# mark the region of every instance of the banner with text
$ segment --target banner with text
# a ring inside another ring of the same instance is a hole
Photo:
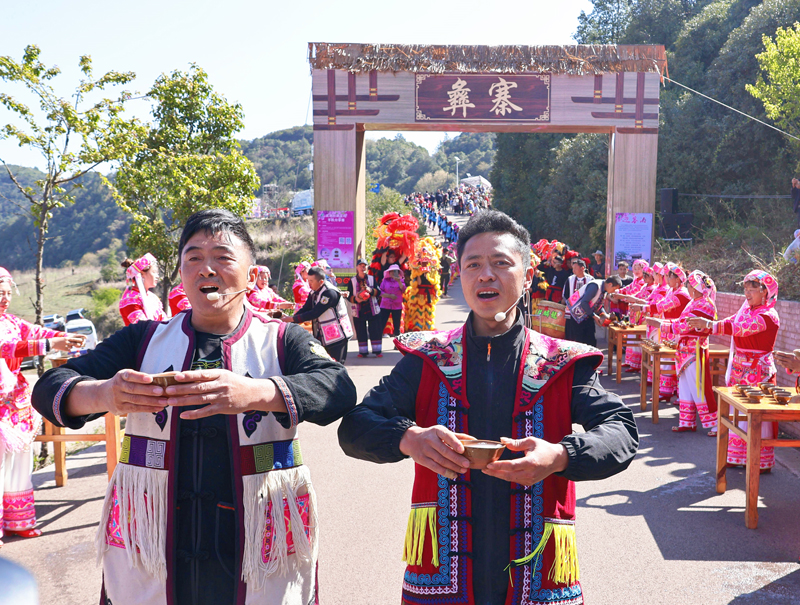
[[[325,259],[332,268],[355,268],[354,247],[354,211],[317,211],[317,259]]]
[[[631,264],[636,260],[642,259],[651,262],[653,223],[653,213],[616,213],[614,248],[614,268],[616,269],[620,261],[624,260]]]

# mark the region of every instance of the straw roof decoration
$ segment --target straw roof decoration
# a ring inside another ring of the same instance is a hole
[[[617,45],[477,46],[351,44],[309,43],[309,62],[312,69],[338,69],[356,73],[363,73],[371,71],[394,72],[402,71],[436,73],[452,72],[463,73],[486,72],[510,73],[533,72],[547,72],[555,74],[586,75],[620,72],[652,72],[662,74],[667,65],[665,49],[660,45]]]

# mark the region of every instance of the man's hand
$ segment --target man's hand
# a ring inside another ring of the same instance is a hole
[[[794,354],[780,351],[775,351],[774,354],[775,361],[781,366],[793,373],[800,373],[800,360]]]
[[[128,369],[120,370],[112,379],[96,382],[90,381],[78,383],[70,394],[69,406],[73,399],[81,399],[80,393],[82,389],[97,389],[95,400],[100,401],[108,412],[118,416],[133,413],[149,413],[158,412],[164,409],[167,403],[163,388],[153,383],[151,375]],[[68,410],[69,415],[84,415],[82,414],[73,414]]]
[[[713,325],[711,321],[700,317],[690,317],[687,321],[690,327],[696,330],[701,331],[711,331]]]
[[[554,473],[567,469],[568,457],[566,449],[563,445],[551,443],[541,439],[533,437],[517,440],[505,438],[500,438],[510,451],[519,452],[525,452],[525,457],[513,460],[502,460],[491,463],[482,471],[486,474],[507,481],[529,486],[539,482]]]
[[[450,479],[454,479],[468,470],[470,461],[463,455],[464,448],[459,439],[475,439],[469,435],[457,434],[440,425],[430,427],[426,428],[415,426],[408,427],[400,442],[399,448],[402,453],[412,458],[416,463]]]
[[[281,317],[281,321],[283,322],[290,323],[294,323],[294,319],[293,316],[291,316],[285,315]]]
[[[646,325],[651,326],[649,327],[659,328],[663,322],[662,321],[661,319],[652,317],[647,317],[645,320]]]
[[[287,412],[283,396],[271,380],[260,380],[238,375],[226,369],[215,369],[179,372],[174,378],[180,383],[187,383],[166,387],[167,405],[179,407],[202,405],[200,409],[181,412],[181,419],[192,420],[219,414],[231,415],[254,410],[280,412]]]

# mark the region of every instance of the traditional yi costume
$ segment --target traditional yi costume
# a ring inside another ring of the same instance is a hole
[[[678,289],[670,288],[666,295],[659,301],[648,305],[646,311],[649,315],[669,320],[677,320],[690,300],[688,291],[683,284],[686,280],[687,276],[684,270],[675,263],[667,262],[664,269],[667,274],[674,273],[678,278],[680,282]],[[676,392],[678,383],[676,376],[672,374],[666,375],[662,373],[659,388],[660,398],[669,399]],[[674,363],[670,360],[663,363],[661,370],[674,368]],[[663,339],[661,335],[658,340]]]
[[[168,296],[168,301],[172,317],[183,311],[191,308],[191,304],[189,301],[182,283],[180,283],[171,290]]]
[[[310,263],[303,261],[295,268],[296,278],[292,288],[295,305],[294,310],[295,312],[300,310],[305,303],[309,295],[312,291],[307,280],[302,277],[303,271],[307,271],[311,267]]]
[[[647,285],[643,276],[649,268],[648,260],[638,259],[633,263],[633,270],[641,269],[642,273],[642,277],[635,277],[631,284],[620,289],[617,293],[645,299],[648,294]],[[637,371],[641,369],[642,351],[640,346],[636,346],[626,345],[624,364],[628,366],[633,370]],[[641,318],[631,318],[631,324],[636,325],[641,322]]]
[[[371,345],[373,354],[382,356],[382,332],[384,324],[381,320],[381,310],[379,300],[380,291],[373,276],[366,274],[361,279],[357,274],[348,281],[348,300],[351,304],[352,316],[359,348],[359,356],[367,356]]]
[[[247,299],[250,304],[256,309],[260,311],[275,310],[279,304],[288,302],[271,289],[267,283],[262,289],[256,285],[248,292]],[[264,274],[268,280],[272,274],[267,266],[257,266],[259,276]]]
[[[0,386],[2,398],[0,402],[0,494],[2,501],[0,512],[0,539],[5,531],[26,532],[35,528],[36,522],[33,486],[31,478],[34,454],[31,446],[41,426],[41,416],[31,407],[31,388],[21,369],[22,359],[27,356],[44,355],[48,349],[47,338],[67,336],[64,332],[55,331],[37,326],[6,312],[0,315]],[[9,272],[0,266],[0,282],[8,282],[15,285]]]
[[[687,283],[701,293],[701,297],[692,299],[686,306],[678,319],[666,321],[661,325],[662,337],[671,340],[677,340],[676,353],[676,370],[678,377],[678,397],[680,409],[678,428],[696,429],[696,415],[699,414],[702,427],[708,429],[715,427],[717,420],[717,407],[712,385],[708,348],[708,332],[696,330],[689,325],[688,321],[692,316],[716,321],[716,288],[713,281],[701,271],[695,270],[687,277]]]
[[[610,476],[626,468],[637,451],[638,437],[632,414],[616,395],[605,392],[594,374],[603,354],[590,347],[548,337],[526,329],[520,312],[511,330],[492,339],[474,334],[471,314],[464,326],[448,332],[414,332],[401,335],[395,342],[405,357],[343,420],[339,429],[340,444],[348,455],[374,462],[396,462],[406,457],[399,450],[400,439],[410,426],[429,427],[439,425],[483,439],[536,437],[564,444],[570,460],[567,469],[532,486],[511,483],[470,470],[453,481],[417,464],[403,556],[408,565],[402,584],[402,604],[435,604],[501,605],[546,604],[574,605],[584,603],[575,547],[575,493],[573,480],[596,479]],[[584,425],[588,432],[573,435],[572,422]],[[505,460],[522,455],[506,451]]]
[[[333,361],[302,327],[270,320],[245,307],[238,327],[230,335],[203,334],[192,329],[190,310],[166,322],[139,322],[115,333],[88,354],[44,374],[34,389],[34,406],[54,424],[78,429],[95,416],[74,418],[65,415],[65,403],[73,386],[82,380],[109,379],[125,367],[149,373],[177,370],[225,368],[241,376],[272,380],[285,399],[287,413],[251,411],[236,415],[217,415],[196,420],[180,420],[180,408],[168,407],[157,413],[129,413],[118,466],[109,482],[96,542],[103,569],[102,605],[165,605],[173,603],[309,604],[318,602],[316,575],[318,538],[316,498],[308,469],[304,464],[296,429],[303,420],[326,426],[355,405],[355,388],[343,367]]]
[[[435,318],[435,309],[441,293],[439,266],[441,251],[435,244],[433,238],[427,237],[419,241],[416,250],[416,255],[409,260],[411,268],[411,278],[409,287],[404,292],[405,332],[433,330]]]
[[[664,264],[660,262],[656,262],[651,267],[653,274],[662,276],[662,284],[655,286],[649,295],[645,300],[648,307],[661,301],[668,293],[670,289],[666,282],[666,277],[669,271]],[[661,336],[658,328],[651,326],[647,326],[646,331],[646,339],[653,341],[658,340]],[[652,383],[653,375],[653,370],[649,368],[647,376],[647,384]],[[651,316],[663,319],[656,312]],[[662,369],[669,369],[669,366],[662,364]]]
[[[160,321],[165,319],[162,303],[157,295],[145,289],[141,273],[157,265],[156,259],[151,253],[146,253],[126,269],[126,279],[128,283],[119,303],[120,312],[125,326],[144,320],[151,320]]]
[[[753,270],[744,278],[744,282],[755,281],[767,288],[766,302],[758,307],[751,307],[746,300],[736,314],[713,324],[712,333],[732,336],[731,348],[726,378],[726,386],[745,383],[755,385],[761,382],[771,382],[775,385],[777,369],[774,362],[773,353],[780,322],[775,306],[778,293],[778,282],[773,276],[762,270]],[[731,431],[729,435],[727,463],[735,465],[745,465],[747,447],[745,441]],[[774,448],[762,446],[760,454],[760,469],[770,469],[775,465]],[[777,434],[777,423],[765,422],[762,426],[762,439],[773,439]],[[746,431],[747,422],[739,422],[739,427]]]

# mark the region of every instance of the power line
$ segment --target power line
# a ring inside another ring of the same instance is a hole
[[[761,124],[795,140],[800,141],[800,137],[791,134],[763,121],[747,114],[722,102],[702,93],[672,79],[662,74],[663,79],[673,83],[691,92],[720,105],[745,117]]]
[[[735,195],[713,194],[695,194],[677,193],[681,197],[693,197],[704,198],[708,197],[722,199],[790,199],[792,195]]]

